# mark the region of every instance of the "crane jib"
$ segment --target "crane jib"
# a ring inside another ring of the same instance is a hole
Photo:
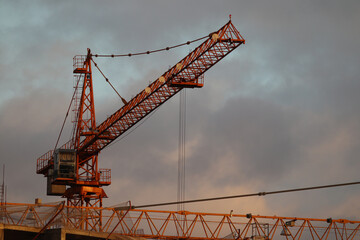
[[[239,46],[245,43],[245,41],[237,30],[230,21],[217,31],[211,34],[209,38],[166,72],[133,98],[125,105],[109,117],[95,129],[98,133],[88,136],[80,143],[79,150],[79,154],[89,155],[96,154],[124,133],[158,107],[164,103],[183,88],[188,87],[203,87],[203,74],[214,65]]]

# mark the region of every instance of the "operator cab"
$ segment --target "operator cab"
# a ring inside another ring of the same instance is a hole
[[[54,155],[54,180],[64,180],[75,179],[76,161],[76,151],[73,149],[56,149]]]
[[[76,151],[73,149],[56,149],[53,156],[54,162],[53,169],[48,169],[47,182],[47,195],[60,196],[64,194],[66,190],[66,185],[70,180],[75,180],[76,174]]]

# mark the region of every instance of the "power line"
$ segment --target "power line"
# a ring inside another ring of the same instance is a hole
[[[153,204],[142,205],[138,206],[134,206],[132,207],[133,209],[138,208],[144,208],[162,206],[180,204],[191,203],[202,202],[220,200],[249,197],[260,196],[271,195],[285,193],[304,191],[310,190],[314,190],[326,188],[340,187],[343,186],[355,185],[360,184],[360,181],[356,182],[352,182],[336,184],[328,185],[317,186],[301,188],[290,189],[275,191],[266,192],[262,192],[246,194],[236,195],[217,197],[210,198],[198,199],[183,201],[169,202]]]

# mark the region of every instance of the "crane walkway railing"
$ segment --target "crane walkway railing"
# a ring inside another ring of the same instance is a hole
[[[50,150],[44,154],[37,159],[37,165],[36,170],[37,174],[45,174],[53,163],[52,162],[53,158],[54,150]],[[73,149],[73,144],[72,139],[61,146],[60,149]]]

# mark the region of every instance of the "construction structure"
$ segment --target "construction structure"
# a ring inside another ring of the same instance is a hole
[[[73,71],[77,80],[73,100],[75,108],[75,118],[72,138],[66,143],[60,147],[49,151],[37,159],[37,174],[43,174],[47,179],[47,194],[63,196],[67,199],[66,206],[77,207],[102,207],[102,201],[107,195],[102,187],[111,184],[111,169],[100,169],[98,158],[100,151],[126,132],[132,127],[184,88],[201,88],[204,84],[204,73],[239,46],[246,42],[230,20],[217,31],[210,34],[204,42],[134,97],[128,101],[122,98],[124,105],[99,125],[96,124],[93,84],[92,63],[98,68],[93,59],[94,56],[88,48],[87,55],[75,56]],[[96,228],[102,231],[101,213],[94,227],[91,223],[84,223],[84,229]]]
[[[181,211],[164,211],[133,209],[129,202],[115,207],[103,208],[65,206],[61,203],[45,204],[14,204],[8,203],[2,210],[2,223],[6,224],[0,226],[0,240],[17,238],[1,238],[7,232],[13,236],[17,230],[18,236],[26,234],[32,238],[18,238],[22,239],[34,239],[37,233],[43,233],[39,236],[47,236],[47,240],[92,239],[129,239],[133,238],[160,239],[187,239],[191,240],[214,239],[257,239],[261,240],[275,239],[343,239],[360,239],[360,221],[351,221],[344,219],[322,219],[255,215],[249,214],[238,214],[233,212],[225,214],[204,213]],[[101,230],[94,228],[85,230],[81,227],[90,220],[95,221],[91,216],[97,216],[100,211],[103,225]],[[76,214],[78,221],[73,221]]]
[[[61,196],[67,200],[62,202],[43,204],[39,199],[33,204],[22,204],[6,203],[1,205],[1,214],[0,239],[51,239],[55,240],[76,239],[123,239],[136,238],[159,239],[275,239],[282,237],[289,239],[359,239],[360,222],[340,219],[317,219],[269,216],[230,213],[226,214],[203,213],[183,211],[169,211],[143,210],[132,206],[130,202],[111,207],[103,207],[103,199],[107,197],[103,187],[111,184],[111,170],[99,168],[99,153],[108,146],[172,97],[185,88],[200,88],[204,86],[204,73],[238,47],[246,42],[232,23],[231,19],[223,27],[201,39],[206,39],[201,44],[129,101],[127,101],[119,95],[124,105],[98,125],[96,124],[95,107],[93,89],[93,65],[97,68],[109,84],[113,87],[94,61],[94,56],[89,48],[87,54],[74,57],[73,62],[76,84],[72,102],[75,115],[72,136],[68,142],[49,151],[37,159],[36,172],[45,176],[47,180],[47,195]],[[150,51],[138,54],[149,54]]]

